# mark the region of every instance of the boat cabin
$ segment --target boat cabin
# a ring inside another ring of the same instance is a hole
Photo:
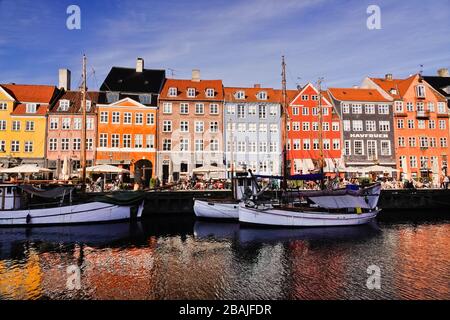
[[[0,210],[13,210],[21,207],[22,201],[21,190],[18,189],[17,186],[9,184],[4,184],[0,185]]]

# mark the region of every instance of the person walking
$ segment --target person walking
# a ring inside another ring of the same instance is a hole
[[[444,189],[448,189],[448,188],[450,181],[449,177],[447,176],[445,176],[443,180],[443,185]]]

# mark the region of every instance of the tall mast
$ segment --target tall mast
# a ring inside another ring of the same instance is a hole
[[[287,100],[286,77],[286,69],[285,58],[286,57],[282,56],[282,108],[281,112],[282,118],[281,117],[282,123],[281,122],[282,138],[283,152],[282,175],[283,179],[282,184],[282,189],[287,191],[287,178],[288,174],[287,161],[287,145],[286,147],[287,139]]]
[[[233,199],[235,199],[235,195],[234,176],[234,141],[233,124],[232,119],[230,116],[229,120],[231,140],[230,146],[231,150],[230,148],[231,164],[230,162],[231,168],[231,188]]]
[[[86,124],[87,120],[86,109],[86,94],[87,90],[86,81],[86,57],[87,56],[83,55],[83,64],[82,77],[81,94],[82,100],[81,98],[82,120],[82,130],[81,153],[81,157],[82,181],[82,187],[84,191],[86,184],[86,145],[87,135]]]
[[[322,123],[323,119],[323,113],[321,101],[322,100],[321,85],[323,79],[319,78],[317,82],[318,86],[318,102],[319,114],[318,112],[319,120],[318,122],[319,126],[319,157],[320,173],[323,174],[324,172],[324,160],[323,139],[323,127]],[[321,188],[322,190],[324,186],[324,182],[322,178],[321,183]]]

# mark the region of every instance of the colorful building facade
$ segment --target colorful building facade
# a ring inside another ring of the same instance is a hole
[[[46,154],[47,114],[49,106],[58,95],[59,91],[55,86],[6,84],[0,86],[0,161],[3,167],[15,166],[28,163],[43,166],[47,166]]]
[[[280,101],[281,97],[280,91],[272,88],[261,88],[258,84],[252,88],[234,87],[224,88],[225,97],[224,114],[224,136],[225,156],[227,168],[231,170],[231,163],[233,163],[235,168],[242,168],[251,169],[254,173],[264,175],[281,175],[281,170],[281,123],[280,121],[281,107]]]
[[[394,98],[394,118],[395,148],[397,167],[405,178],[417,178],[422,177],[431,178],[435,186],[439,186],[439,181],[443,174],[447,174],[447,165],[449,150],[449,114],[446,98],[425,81],[419,73],[404,79],[394,79],[390,73],[384,78],[366,78],[363,82],[363,86],[376,89],[385,95]]]
[[[393,116],[392,99],[381,94],[376,89],[346,88],[329,88],[329,93],[333,103],[342,120],[343,144],[343,158],[345,167],[366,167],[378,165],[395,169],[395,156],[394,139]]]
[[[66,179],[71,175],[76,175],[81,166],[82,134],[82,113],[81,104],[82,96],[80,91],[65,91],[52,105],[48,113],[47,126],[48,130],[47,137],[47,148],[46,155],[48,162],[48,168],[54,170],[57,178]],[[97,134],[97,119],[96,108],[98,103],[104,102],[104,94],[99,92],[88,92],[86,96],[86,160],[88,166],[93,165],[96,158]],[[67,164],[67,169],[63,170],[64,160]]]
[[[310,83],[298,91],[289,91],[290,101],[287,112],[287,152],[290,169],[291,174],[305,174],[319,170],[321,158],[320,133],[322,136],[322,148],[324,163],[323,162],[324,172],[335,172],[338,168],[342,167],[341,158],[341,127],[338,115],[326,92],[320,92]]]
[[[223,104],[224,98],[222,80],[201,80],[199,70],[194,70],[192,74],[192,80],[167,79],[160,96],[158,114],[158,176],[163,182],[177,181],[181,178],[191,176],[195,168],[209,165],[224,167],[223,148]]]

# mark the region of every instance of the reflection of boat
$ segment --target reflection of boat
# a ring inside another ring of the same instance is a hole
[[[368,238],[378,234],[379,229],[375,222],[358,226],[348,227],[328,227],[306,228],[260,228],[244,227],[237,223],[232,223],[197,221],[194,226],[194,234],[196,238],[200,239],[237,240],[241,243],[275,242],[293,240],[355,240]]]
[[[231,239],[236,238],[239,232],[239,224],[232,222],[228,223],[218,222],[196,221],[194,227],[194,236],[199,239],[203,239],[212,238],[220,240],[227,239]]]

